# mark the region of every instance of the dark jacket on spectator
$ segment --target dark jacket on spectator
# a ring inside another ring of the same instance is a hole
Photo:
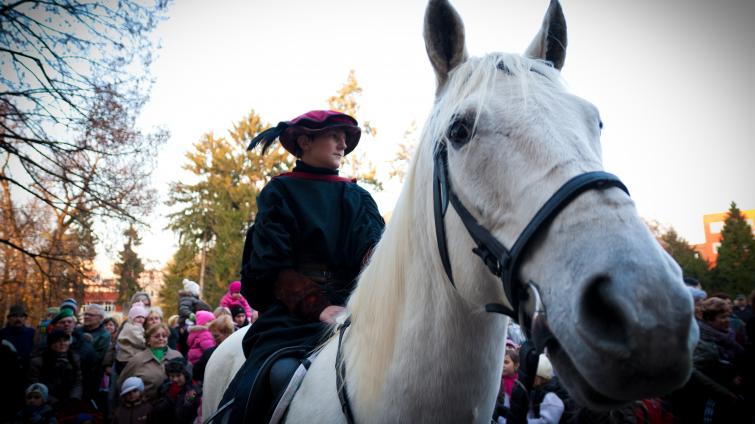
[[[102,358],[99,357],[90,339],[90,335],[85,333],[81,328],[76,328],[72,335],[72,341],[69,349],[78,355],[81,367],[82,377],[82,385],[83,391],[82,396],[82,400],[88,401],[94,398],[98,390],[102,377],[103,372],[102,363]]]
[[[42,354],[31,359],[28,379],[30,383],[43,383],[48,387],[49,393],[49,403],[54,405],[57,402],[63,402],[69,399],[82,399],[82,373],[80,361],[78,355],[70,349],[65,353],[58,353],[47,347]]]
[[[191,424],[197,416],[199,403],[201,394],[200,390],[191,383],[191,376],[186,383],[177,394],[171,392],[171,381],[167,378],[160,389],[160,394],[159,398],[155,403],[151,418],[152,422],[157,422],[161,424]],[[195,394],[192,399],[187,398],[187,394],[193,390]]]
[[[179,314],[179,323],[182,327],[186,319],[189,319],[190,315],[200,310],[203,310],[213,312],[209,305],[190,292],[183,290],[179,291],[179,306],[178,310]]]
[[[58,424],[53,409],[48,404],[44,404],[39,407],[33,407],[25,406],[15,417],[10,423],[15,424]]]
[[[18,327],[5,326],[7,327],[0,329],[0,340],[6,340],[13,344],[21,360],[24,369],[28,369],[30,359],[34,346],[35,329],[26,326]]]
[[[111,423],[112,424],[146,424],[150,422],[158,422],[150,419],[153,408],[151,404],[141,399],[139,401],[132,403],[128,403],[121,399],[120,405],[115,409]]]

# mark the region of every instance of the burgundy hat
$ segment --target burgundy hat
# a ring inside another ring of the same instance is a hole
[[[282,121],[276,126],[263,131],[254,138],[250,143],[247,150],[251,150],[261,144],[263,155],[277,137],[285,149],[296,155],[299,150],[296,141],[299,135],[306,135],[316,134],[327,129],[337,128],[344,130],[346,141],[345,155],[351,152],[359,142],[361,131],[356,120],[347,114],[330,110],[313,110],[288,121]]]

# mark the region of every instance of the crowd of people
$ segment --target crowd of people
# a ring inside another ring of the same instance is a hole
[[[80,309],[75,299],[67,299],[58,306],[48,308],[46,315],[35,328],[30,325],[25,307],[19,304],[10,308],[5,326],[0,332],[3,369],[6,373],[2,390],[3,406],[0,410],[0,423],[139,423],[156,422],[167,423],[201,423],[201,404],[204,369],[214,348],[236,330],[255,321],[258,316],[240,293],[241,286],[238,281],[230,283],[228,291],[215,310],[202,300],[199,284],[184,279],[176,314],[166,318],[161,308],[153,304],[145,292],[137,292],[132,297],[120,323],[117,314],[109,316],[101,305],[89,304]]]
[[[199,285],[185,279],[176,314],[165,320],[162,309],[152,305],[149,296],[144,292],[135,293],[122,323],[95,304],[86,305],[81,312],[75,299],[67,299],[60,306],[48,308],[46,317],[34,329],[28,325],[25,308],[19,304],[10,309],[5,327],[1,331],[3,363],[8,364],[3,396],[2,422],[21,423],[147,423],[201,423],[201,400],[205,366],[216,346],[236,330],[255,321],[258,315],[240,294],[240,284],[234,281],[215,310],[201,299]],[[694,371],[688,383],[680,389],[663,397],[641,400],[623,408],[607,411],[593,411],[576,405],[562,386],[546,354],[538,355],[515,323],[509,328],[500,388],[493,419],[497,423],[682,423],[726,423],[749,422],[755,418],[749,405],[755,398],[753,379],[755,327],[755,290],[748,298],[739,294],[734,300],[722,292],[708,296],[694,279],[686,279],[694,304],[701,337],[694,354]]]
[[[546,354],[537,355],[529,342],[525,340],[518,326],[512,323],[509,328],[500,388],[493,419],[498,424],[612,423],[683,424],[755,423],[755,361],[755,290],[747,297],[743,294],[737,295],[733,301],[727,293],[706,294],[696,279],[684,278],[695,305],[695,316],[700,332],[700,337],[693,355],[693,372],[687,383],[680,389],[661,397],[639,400],[625,407],[607,411],[596,411],[581,407],[571,400],[554,371]]]

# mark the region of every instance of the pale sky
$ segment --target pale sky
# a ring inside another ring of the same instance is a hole
[[[159,125],[171,131],[171,138],[161,151],[153,181],[162,199],[150,221],[153,225],[138,253],[144,258],[162,264],[176,251],[176,236],[164,229],[168,183],[188,176],[181,169],[186,151],[207,132],[222,135],[253,108],[269,123],[290,119],[304,111],[327,107],[325,100],[340,88],[352,68],[362,88],[360,119],[369,119],[378,130],[378,135],[359,144],[376,158],[390,158],[413,120],[421,130],[433,100],[434,77],[425,53],[422,29],[425,2],[417,0],[239,1],[214,2],[183,0],[175,2],[154,36],[162,46],[152,71],[156,82],[139,124],[146,130]],[[563,75],[571,91],[599,107],[604,125],[602,143],[605,169],[619,176],[627,184],[641,216],[672,226],[691,243],[703,242],[702,214],[727,210],[732,199],[743,209],[755,209],[755,105],[755,84],[749,79],[755,62],[755,2],[748,0],[637,0],[562,0],[570,38]],[[494,51],[522,52],[539,28],[548,0],[452,0],[465,23],[468,53],[475,56]],[[392,210],[400,188],[390,184],[385,192],[375,195],[382,213]],[[100,256],[101,268],[115,256],[121,242],[111,241]]]

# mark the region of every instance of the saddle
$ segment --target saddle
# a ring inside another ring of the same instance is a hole
[[[203,424],[221,424],[244,423],[276,424],[282,422],[290,404],[316,354],[306,357],[311,348],[300,346],[279,349],[265,361],[259,370],[252,369],[249,362],[245,363],[238,371],[226,390],[217,410],[205,420]],[[283,381],[280,369],[276,371],[278,375],[271,375],[276,365],[286,362]],[[271,385],[271,380],[279,380]],[[293,363],[295,367],[288,367]]]

